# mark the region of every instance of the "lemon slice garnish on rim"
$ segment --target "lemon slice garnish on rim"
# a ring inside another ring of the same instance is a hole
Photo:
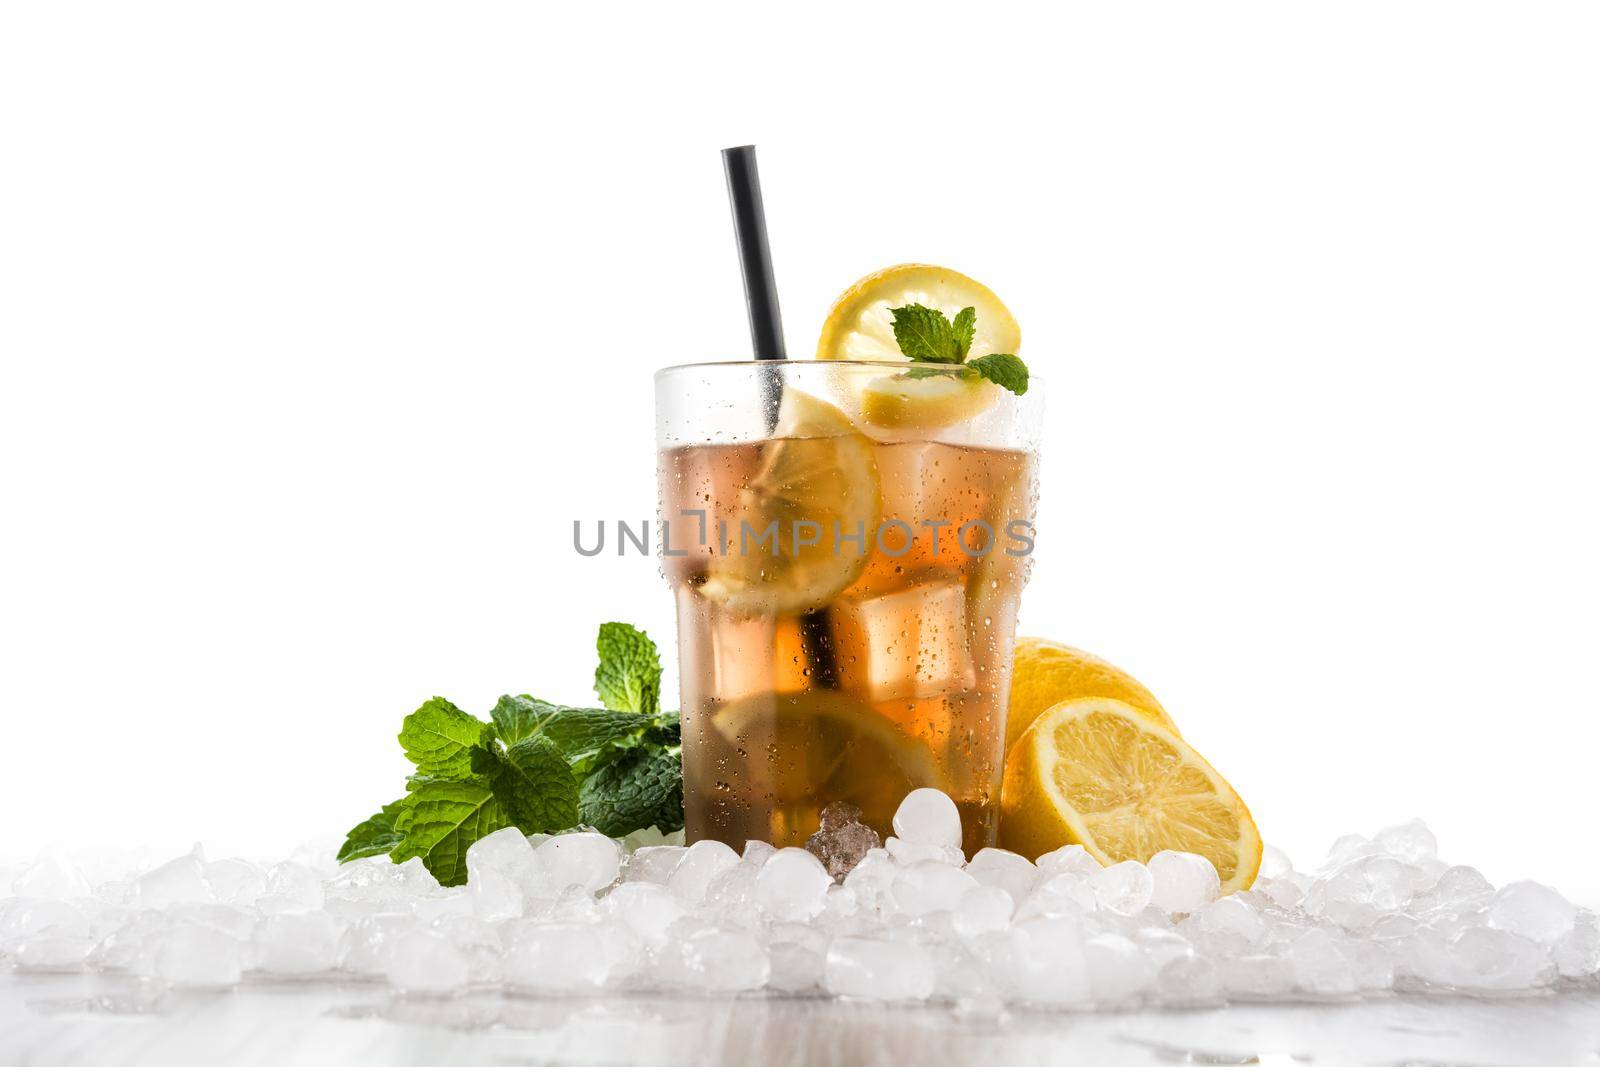
[[[867,564],[869,546],[881,516],[881,492],[873,445],[838,408],[797,389],[785,388],[773,439],[762,444],[760,466],[739,492],[738,523],[758,538],[775,524],[776,540],[745,552],[740,528],[731,530],[729,551],[713,557],[707,579],[700,587],[701,594],[740,614],[791,614],[823,607],[858,578]],[[843,538],[835,545],[835,529],[846,536],[866,532],[862,543]],[[802,528],[805,536],[797,536],[797,523],[816,524]],[[804,544],[814,532],[815,544]]]
[[[987,286],[955,270],[926,264],[903,264],[881,269],[857,281],[836,300],[819,337],[817,359],[907,362],[894,336],[891,309],[915,303],[935,309],[953,320],[964,307],[975,308],[976,324],[968,361],[995,352],[1016,354],[1021,344],[1020,329],[1007,308]],[[859,399],[863,419],[872,426],[897,430],[932,429],[956,424],[980,414],[999,399],[1000,389],[975,375],[956,372],[913,377],[888,372],[861,387]]]
[[[1059,703],[1036,718],[1007,754],[1002,794],[1001,845],[1033,858],[1066,844],[1079,844],[1104,865],[1132,859],[1145,862],[1162,850],[1190,852],[1206,857],[1218,869],[1223,894],[1251,886],[1259,868],[1263,844],[1249,811],[1232,787],[1177,734],[1154,721],[1150,714],[1113,698],[1087,697]]]

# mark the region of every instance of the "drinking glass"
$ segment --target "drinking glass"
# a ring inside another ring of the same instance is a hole
[[[837,801],[857,806],[861,820],[886,836],[898,802],[913,788],[932,785],[952,796],[961,812],[965,852],[995,843],[1015,618],[1033,547],[1042,400],[1037,378],[1022,397],[956,371],[901,404],[894,389],[907,380],[907,364],[837,361],[702,363],[668,368],[655,375],[662,567],[676,598],[687,837],[741,845],[750,838],[797,846],[818,829],[821,809]]]

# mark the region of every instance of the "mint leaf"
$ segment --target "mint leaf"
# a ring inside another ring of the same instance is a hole
[[[467,878],[466,853],[472,844],[486,835],[511,824],[506,811],[486,782],[477,777],[461,780],[432,780],[423,784],[406,798],[396,820],[396,829],[404,838],[390,854],[396,863],[418,856],[443,886],[462,885]]]
[[[960,363],[962,358],[954,328],[942,312],[916,303],[902,307],[891,309],[894,335],[902,353],[911,360],[947,363]]]
[[[654,825],[666,832],[681,828],[683,824],[681,760],[677,753],[663,750],[639,750],[606,765],[587,778],[579,795],[579,814],[581,821],[610,836],[622,836],[635,830]]]
[[[625,623],[609,622],[601,625],[597,640],[600,662],[596,670],[594,684],[603,705],[610,710],[655,714],[659,707],[661,665],[655,644],[643,631]]]
[[[969,362],[965,365],[975,370],[988,380],[1009,390],[1018,395],[1026,394],[1028,387],[1029,374],[1026,366],[1020,358],[1013,354],[991,353]]]
[[[559,706],[526,695],[518,696],[503,695],[491,712],[491,718],[500,740],[509,746],[538,733],[546,719],[560,710]]]
[[[361,858],[388,854],[401,841],[401,835],[395,830],[395,820],[404,805],[404,799],[386,805],[376,814],[363,821],[350,830],[343,844],[336,855],[337,862],[342,863]]]
[[[595,709],[561,708],[543,722],[541,736],[554,744],[577,774],[585,773],[615,749],[636,747],[643,742],[653,723],[652,719],[635,713]]]
[[[915,365],[902,373],[901,377],[909,379],[919,379],[938,376],[960,376],[965,373],[963,365],[939,364],[930,364],[924,363]]]
[[[492,745],[480,746],[473,751],[473,770],[487,780],[494,795],[514,824],[525,833],[545,833],[569,828],[578,821],[578,783],[562,753],[546,737],[534,736],[517,742],[503,751]]]
[[[465,777],[470,771],[470,750],[486,738],[491,728],[441,697],[434,697],[405,718],[399,739],[406,755],[422,774],[450,778]]]
[[[957,315],[952,325],[952,333],[956,343],[958,355],[958,361],[965,360],[970,350],[975,334],[975,323],[976,317],[975,308],[969,306],[961,310]]]

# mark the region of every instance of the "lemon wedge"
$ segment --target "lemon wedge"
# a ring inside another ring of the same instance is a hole
[[[968,361],[994,352],[1016,353],[1020,347],[1020,329],[1008,309],[987,286],[957,271],[925,264],[901,264],[874,272],[854,283],[835,301],[819,337],[817,359],[907,362],[894,336],[891,309],[915,303],[935,309],[953,320],[963,308],[973,307],[977,316]],[[1002,389],[972,374],[951,373],[915,378],[892,372],[873,378],[858,392],[862,417],[867,426],[891,430],[927,430],[953,425],[978,415],[998,401]]]
[[[1132,859],[1144,862],[1161,850],[1185,851],[1207,857],[1217,869],[1224,893],[1250,887],[1259,869],[1263,842],[1248,810],[1231,786],[1181,738],[1136,708],[1118,699],[1087,697],[1056,704],[1035,719],[1008,754],[1002,789],[1001,845],[1031,858],[1075,842],[1105,865]]]
[[[833,801],[846,801],[860,806],[864,823],[887,828],[899,803],[912,788],[942,785],[930,750],[865,704],[833,689],[762,695],[732,703],[714,712],[711,723],[729,746],[751,754],[745,765],[753,788],[768,796],[776,809],[774,818],[788,822],[783,810],[796,809],[793,819],[799,832],[808,833],[815,828],[815,811]],[[775,833],[789,828],[775,825]]]
[[[792,387],[785,390],[773,439],[763,444],[759,468],[739,493],[739,528],[730,531],[730,551],[714,557],[700,593],[739,614],[792,614],[821,608],[856,580],[865,568],[881,512],[881,491],[873,445],[837,407]],[[751,539],[776,535],[743,551],[742,529],[749,529]],[[843,535],[835,545],[835,530],[846,536],[866,531],[860,542]]]
[[[1150,691],[1130,675],[1111,664],[1086,652],[1060,643],[1032,637],[1017,637],[1014,648],[1013,667],[1006,728],[1006,750],[1010,750],[1020,736],[1040,714],[1062,701],[1093,696],[1114,698],[1132,706],[1157,724],[1175,733],[1179,732],[1172,719]]]

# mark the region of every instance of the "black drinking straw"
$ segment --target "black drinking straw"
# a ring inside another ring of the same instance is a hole
[[[754,145],[725,148],[722,153],[741,267],[754,355],[757,360],[783,360],[786,354]]]
[[[746,300],[754,358],[763,361],[785,361],[786,354],[754,145],[725,148],[722,153]],[[838,680],[837,666],[832,648],[831,627],[826,607],[803,614],[798,621],[804,653],[812,668],[811,683],[817,688],[837,688]],[[758,376],[769,432],[775,431],[783,386],[781,374],[775,368]]]

